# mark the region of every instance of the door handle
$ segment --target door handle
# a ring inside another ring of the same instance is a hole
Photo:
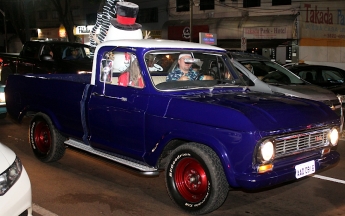
[[[127,98],[125,97],[117,97],[109,96],[102,94],[98,94],[100,93],[93,92],[92,95],[95,96],[103,97],[108,98],[120,100],[126,102],[127,100]]]

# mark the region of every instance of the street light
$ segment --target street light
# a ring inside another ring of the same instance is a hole
[[[4,18],[4,25],[5,39],[5,51],[7,54],[7,34],[6,19],[5,12],[0,9],[0,11]]]

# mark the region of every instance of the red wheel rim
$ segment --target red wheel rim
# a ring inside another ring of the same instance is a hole
[[[204,169],[198,161],[192,158],[184,158],[177,164],[174,178],[176,185],[177,189],[183,198],[189,202],[195,203],[196,202],[200,202],[204,198],[207,193],[208,189],[208,179],[206,173]]]
[[[49,128],[46,123],[40,122],[36,125],[34,132],[33,136],[34,136],[35,143],[39,151],[44,154],[48,153],[49,149],[50,151],[51,143],[51,136]]]

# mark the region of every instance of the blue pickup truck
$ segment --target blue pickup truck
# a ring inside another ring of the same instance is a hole
[[[340,119],[328,106],[321,102],[287,96],[280,96],[250,91],[239,73],[234,67],[224,49],[212,46],[185,42],[147,39],[149,40],[120,40],[103,42],[96,49],[92,75],[84,74],[56,74],[10,75],[5,89],[8,114],[19,121],[26,115],[32,118],[29,128],[29,141],[35,156],[43,162],[52,162],[63,158],[66,146],[72,146],[119,163],[144,175],[158,175],[165,171],[166,184],[169,196],[184,211],[194,214],[203,214],[211,212],[220,207],[227,197],[229,187],[235,188],[254,189],[268,187],[304,177],[336,163],[339,159],[339,153],[334,149],[338,142]],[[216,66],[218,70],[210,70]]]

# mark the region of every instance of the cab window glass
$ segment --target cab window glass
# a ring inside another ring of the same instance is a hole
[[[121,52],[111,51],[103,54],[102,63],[100,66],[101,73],[99,78],[101,82],[105,82],[107,84],[128,87],[142,88],[145,86],[143,81],[141,69],[139,65],[137,57],[133,53],[125,52]]]
[[[324,82],[337,83],[344,83],[344,80],[341,74],[337,71],[325,69],[326,70],[322,70],[322,74],[323,80]]]

